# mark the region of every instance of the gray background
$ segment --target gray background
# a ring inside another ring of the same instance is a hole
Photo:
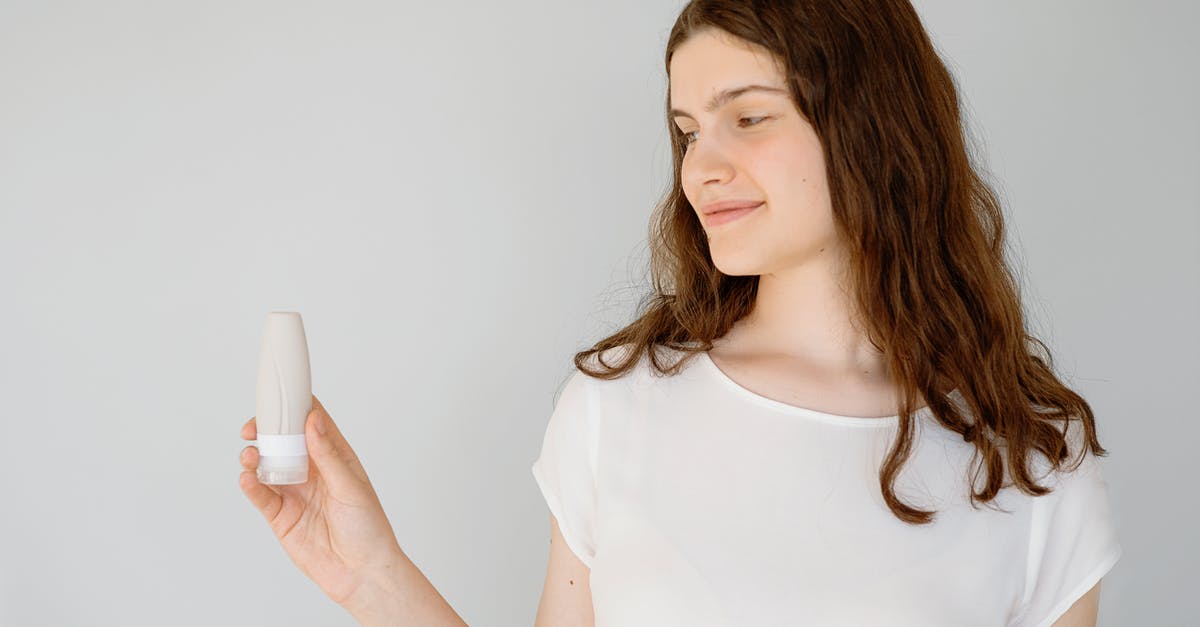
[[[556,390],[571,368],[570,355],[628,319],[644,285],[647,216],[669,181],[669,145],[663,116],[665,39],[681,0],[596,2],[557,1],[492,3],[236,2],[5,2],[0,5],[0,474],[0,625],[351,625],[354,621],[296,569],[238,488],[239,428],[252,414],[261,325],[268,310],[299,310],[308,330],[314,388],[364,460],[404,548],[466,620],[477,625],[532,625],[548,557],[548,512],[531,474]],[[1051,346],[1060,373],[1094,405],[1125,556],[1105,581],[1100,624],[1180,625],[1195,619],[1188,592],[1200,588],[1190,457],[1198,436],[1194,398],[1200,350],[1200,173],[1198,4],[1190,2],[939,1],[917,5],[960,83],[974,133],[1004,200],[1033,329]]]

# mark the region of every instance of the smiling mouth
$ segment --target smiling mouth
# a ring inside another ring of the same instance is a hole
[[[705,218],[705,224],[709,227],[713,227],[731,222],[755,211],[762,207],[766,202],[754,206],[745,208],[725,210],[707,214]]]

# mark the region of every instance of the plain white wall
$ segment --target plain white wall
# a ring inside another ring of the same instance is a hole
[[[644,286],[646,219],[670,180],[662,48],[681,1],[437,3],[433,2],[0,2],[0,498],[0,625],[351,625],[354,621],[296,569],[238,488],[239,428],[252,414],[262,319],[271,310],[299,310],[308,330],[314,389],[362,457],[406,551],[468,622],[479,625],[532,625],[548,555],[548,512],[531,474],[556,390],[571,368],[570,356],[629,318]],[[1101,625],[1181,624],[1195,617],[1185,592],[1199,588],[1192,472],[1200,310],[1200,172],[1198,7],[1193,2],[1007,2],[919,1],[928,28],[950,64],[1009,215],[1010,244],[1021,260],[1027,308],[1063,375],[1094,405],[1109,458],[1104,463],[1126,553],[1104,585]]]

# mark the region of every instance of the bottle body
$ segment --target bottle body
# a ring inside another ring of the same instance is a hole
[[[256,409],[257,447],[259,452],[258,479],[265,484],[283,485],[305,483],[308,477],[308,458],[304,432],[305,422],[312,408],[311,376],[307,342],[302,320],[298,312],[269,312],[264,325],[256,390]]]

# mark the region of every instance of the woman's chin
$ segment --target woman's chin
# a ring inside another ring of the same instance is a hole
[[[722,274],[729,276],[757,276],[762,274],[762,265],[758,260],[738,259],[733,255],[728,255],[712,254],[714,265]]]

